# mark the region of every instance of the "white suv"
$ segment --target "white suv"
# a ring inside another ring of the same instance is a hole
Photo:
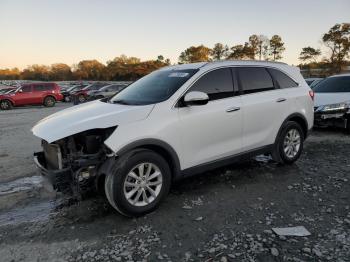
[[[157,207],[167,194],[173,181],[190,175],[229,164],[236,160],[260,154],[270,153],[275,161],[290,164],[298,159],[302,151],[304,141],[313,125],[313,94],[297,68],[281,63],[250,61],[225,61],[219,62],[178,65],[163,68],[148,75],[132,84],[109,100],[104,99],[63,110],[40,121],[32,130],[35,135],[42,138],[43,152],[35,153],[35,161],[42,174],[50,180],[56,190],[78,194],[93,188],[104,192],[111,205],[122,214],[130,216],[138,216],[152,211]]]

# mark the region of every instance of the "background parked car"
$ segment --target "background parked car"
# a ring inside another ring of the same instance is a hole
[[[88,85],[81,84],[79,85],[74,85],[66,88],[62,90],[61,89],[61,93],[63,96],[63,101],[66,102],[70,102],[71,100],[71,95],[72,93],[82,89]]]
[[[130,84],[126,83],[124,84],[113,84],[105,86],[98,90],[92,90],[87,93],[88,97],[89,102],[90,101],[98,99],[107,98],[111,97],[118,93]]]
[[[81,89],[70,92],[71,96],[71,101],[75,104],[83,103],[87,101],[88,97],[88,92],[94,90],[98,90],[107,85],[108,85],[108,83],[104,83],[98,82],[87,86]]]
[[[8,110],[15,106],[36,105],[41,104],[48,107],[53,107],[57,101],[61,101],[63,98],[62,94],[60,93],[60,89],[58,85],[54,83],[33,83],[31,84],[26,84],[12,92],[5,94],[0,94],[0,108],[3,110]]]
[[[305,79],[305,80],[310,87],[311,88],[315,87],[318,83],[322,81],[324,78],[309,78]]]
[[[315,86],[314,90],[315,94],[315,125],[320,126],[335,126],[345,128],[350,132],[350,74],[345,75],[338,75],[326,78],[321,82]]]
[[[11,91],[14,90],[18,89],[14,87],[9,87],[11,88],[6,88],[0,89],[0,94],[6,94]]]

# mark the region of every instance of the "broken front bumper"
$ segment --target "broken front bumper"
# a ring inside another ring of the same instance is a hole
[[[320,111],[322,112],[315,112],[314,117],[314,125],[317,127],[327,127],[331,126],[335,127],[346,128],[348,127],[348,122],[350,118],[350,114],[342,112],[324,112]]]
[[[47,168],[47,162],[45,157],[44,152],[36,152],[38,153],[34,153],[34,161],[41,174],[42,175],[47,179],[56,191],[60,192],[64,192],[64,193],[72,189],[73,179],[73,173],[71,169],[69,168],[60,169],[56,170],[51,170]]]

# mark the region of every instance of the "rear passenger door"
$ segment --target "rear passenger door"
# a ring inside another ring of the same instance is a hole
[[[33,100],[33,104],[39,104],[43,103],[43,99],[47,90],[47,86],[44,84],[37,84],[33,85],[33,94],[32,98]]]
[[[188,168],[220,159],[240,152],[242,148],[242,124],[241,99],[239,95],[235,95],[233,84],[233,76],[230,68],[221,68],[206,73],[197,80],[190,88],[187,92],[196,91],[205,92],[209,97],[209,101],[206,105],[179,107],[179,129],[181,137],[182,147],[182,154],[184,162],[184,168]]]
[[[288,114],[288,105],[290,102],[287,97],[285,90],[278,87],[267,68],[261,67],[240,67],[236,69],[236,73],[240,86],[242,94],[243,120],[244,125],[243,130],[243,151],[248,151],[270,145],[274,143],[276,136],[281,125]]]

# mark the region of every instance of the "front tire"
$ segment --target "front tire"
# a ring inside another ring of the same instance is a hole
[[[49,96],[45,98],[44,101],[44,106],[47,107],[51,107],[55,106],[56,101],[55,98],[54,98],[50,96]]]
[[[304,139],[305,139],[304,133],[300,125],[294,121],[290,121],[283,125],[281,132],[275,142],[274,149],[272,155],[273,159],[277,162],[284,164],[291,164],[298,160],[302,152],[303,148]]]
[[[150,150],[142,149],[138,149],[128,153],[123,156],[116,162],[107,176],[105,182],[105,192],[109,202],[117,211],[126,216],[132,217],[136,217],[144,215],[153,211],[160,205],[161,201],[165,198],[169,191],[171,183],[171,172],[168,164],[162,156]]]
[[[3,110],[8,110],[12,109],[13,105],[12,104],[9,100],[3,100],[1,101],[0,102],[0,109]]]
[[[78,98],[78,102],[80,103],[84,103],[86,101],[86,97],[83,95],[79,95]]]

